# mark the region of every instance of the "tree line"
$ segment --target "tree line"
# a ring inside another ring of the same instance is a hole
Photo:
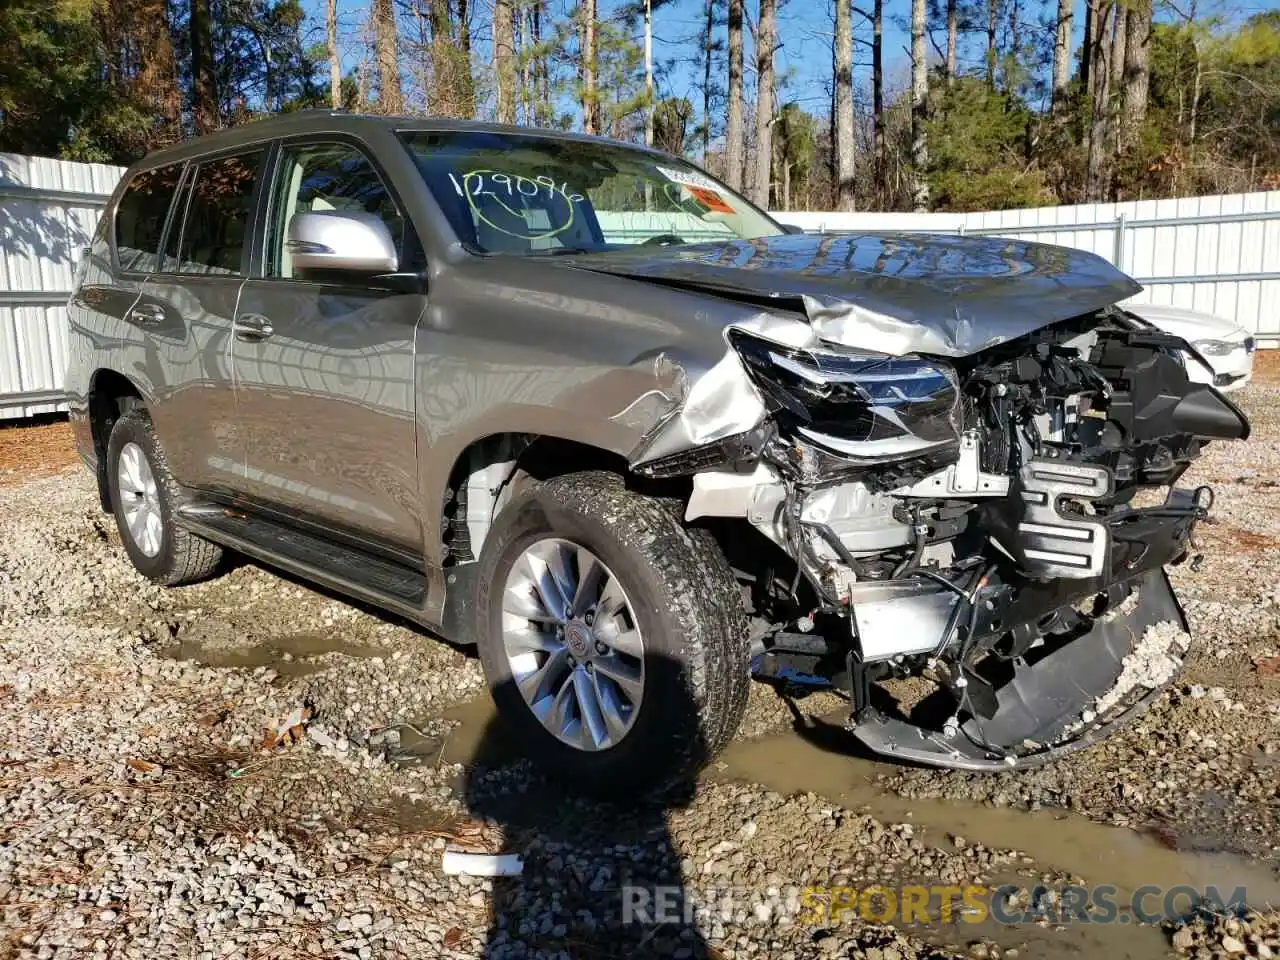
[[[567,129],[648,143],[696,160],[762,205],[783,209],[971,210],[1280,188],[1280,10],[1238,18],[1198,8],[1195,0],[633,0],[369,0],[354,19],[331,0],[309,15],[297,0],[11,0],[0,8],[0,150],[123,164],[165,144],[276,112],[328,106],[363,112],[434,115]],[[655,55],[655,24],[665,53]]]

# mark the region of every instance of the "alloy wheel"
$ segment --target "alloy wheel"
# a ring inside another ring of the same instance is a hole
[[[135,546],[147,557],[156,557],[162,548],[164,528],[157,483],[148,459],[139,444],[129,441],[120,450],[117,467],[117,485],[126,528]]]
[[[632,728],[643,698],[645,673],[643,640],[630,602],[617,577],[591,550],[565,539],[547,537],[528,546],[510,569],[503,594],[503,642],[513,678],[528,705],[543,726],[565,744],[589,752],[616,746]]]

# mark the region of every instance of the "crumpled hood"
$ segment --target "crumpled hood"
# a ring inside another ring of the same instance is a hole
[[[938,236],[902,233],[780,235],[768,238],[633,249],[569,258],[558,262],[569,266],[801,309],[821,338],[851,347],[895,355],[915,352],[940,356],[964,356],[1068,318],[1103,308],[1142,290],[1138,284],[1096,255],[1063,247],[991,237]]]

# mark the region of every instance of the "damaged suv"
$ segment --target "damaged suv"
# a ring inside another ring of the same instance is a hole
[[[108,205],[71,302],[71,390],[78,443],[136,568],[158,583],[180,584],[213,574],[225,547],[411,619],[454,642],[476,646],[500,713],[548,772],[594,790],[637,790],[689,775],[730,740],[742,716],[752,675],[847,692],[850,730],[873,751],[911,761],[969,769],[1024,767],[1094,740],[1148,704],[1178,671],[1189,638],[1164,568],[1185,560],[1213,494],[1175,486],[1208,441],[1246,438],[1248,421],[1220,392],[1188,380],[1195,350],[1114,305],[1140,288],[1096,255],[1005,239],[894,234],[797,235],[682,158],[589,137],[459,122],[303,113],[250,125],[155,153],[129,171]]]

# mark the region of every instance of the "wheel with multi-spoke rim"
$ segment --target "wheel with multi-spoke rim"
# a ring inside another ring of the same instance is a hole
[[[129,538],[146,557],[154,557],[161,551],[163,535],[163,523],[160,507],[158,486],[151,467],[138,443],[129,440],[120,450],[117,464],[116,481],[121,510]]]
[[[144,409],[134,409],[123,414],[114,425],[108,441],[106,475],[112,507],[123,544],[134,566],[153,581],[167,585],[188,583],[207,577],[216,567],[221,557],[219,547],[188,532],[176,523],[176,511],[181,489],[169,472],[163,452],[156,439],[150,419]]]
[[[748,647],[740,595],[728,564],[711,536],[685,529],[669,503],[627,490],[618,476],[586,472],[539,483],[514,497],[496,519],[483,547],[476,577],[477,643],[491,690],[501,715],[545,773],[596,793],[614,794],[662,788],[689,778],[728,742],[741,719],[749,684]]]
[[[620,743],[633,724],[643,701],[645,674],[643,637],[634,611],[617,576],[589,548],[562,538],[553,537],[533,542],[519,556],[508,574],[503,599],[503,640],[511,676],[530,709],[546,729],[567,745],[584,750],[603,750]]]

